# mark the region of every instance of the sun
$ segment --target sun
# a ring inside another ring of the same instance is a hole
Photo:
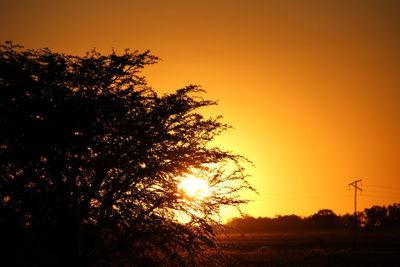
[[[203,199],[211,195],[211,190],[206,180],[196,177],[193,175],[187,175],[186,177],[182,178],[181,182],[180,180],[179,188],[185,192],[185,194],[191,198],[199,199]]]

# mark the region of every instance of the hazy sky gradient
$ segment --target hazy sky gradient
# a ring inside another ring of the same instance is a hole
[[[189,84],[201,84],[208,92],[207,97],[220,100],[220,105],[205,112],[213,115],[220,114],[235,128],[217,140],[218,145],[245,155],[257,166],[248,170],[254,176],[251,180],[261,195],[250,196],[256,201],[246,207],[244,211],[254,216],[272,216],[276,214],[290,214],[309,215],[325,207],[340,213],[353,211],[353,193],[346,185],[354,180],[363,179],[363,193],[358,200],[360,209],[376,204],[391,204],[400,200],[400,1],[350,1],[263,1],[259,0],[183,1],[152,0],[142,1],[115,0],[109,1],[0,0],[0,41],[11,40],[28,48],[48,47],[56,51],[75,54],[81,54],[95,47],[102,52],[110,52],[112,48],[122,52],[124,48],[144,50],[149,49],[164,60],[146,71],[149,83],[156,89],[165,93]]]

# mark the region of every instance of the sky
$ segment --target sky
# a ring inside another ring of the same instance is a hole
[[[375,205],[388,205],[400,201],[400,18],[400,1],[370,0],[305,1],[293,0],[194,0],[190,1],[166,0],[115,0],[111,1],[99,0],[0,0],[0,41],[11,40],[28,48],[47,48],[59,52],[80,55],[94,48],[107,54],[113,49],[121,52],[126,48],[143,51],[148,50],[163,59],[158,64],[148,67],[145,74],[150,85],[160,92],[167,93],[191,84],[199,84],[207,91],[206,98],[220,101],[219,105],[204,111],[205,116],[223,115],[223,121],[235,127],[215,140],[216,145],[243,155],[253,161],[255,167],[249,167],[250,181],[260,194],[243,194],[254,201],[242,208],[244,212],[255,217],[294,214],[306,216],[325,208],[334,210],[337,214],[352,213],[354,208],[354,192],[347,184],[360,178],[362,191],[358,197],[358,210]],[[223,213],[224,219],[238,215],[228,210]]]

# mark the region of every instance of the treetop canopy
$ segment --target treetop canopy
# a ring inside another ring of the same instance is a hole
[[[16,261],[31,261],[40,264],[46,262],[56,264],[61,261],[95,264],[138,262],[152,262],[157,265],[167,261],[193,263],[195,252],[199,249],[215,245],[216,226],[220,225],[218,215],[223,206],[238,206],[247,202],[239,193],[245,189],[254,190],[247,182],[243,164],[247,160],[243,157],[210,145],[211,140],[230,127],[221,122],[221,117],[206,118],[197,110],[217,103],[201,97],[204,92],[199,86],[189,85],[173,93],[160,96],[147,83],[141,72],[145,66],[156,63],[158,59],[149,52],[125,51],[121,56],[114,53],[105,56],[93,50],[82,57],[55,53],[48,49],[26,50],[9,42],[0,47],[0,170],[1,229],[10,229],[5,235],[10,245],[10,255],[19,254],[29,255],[25,260],[15,256]],[[196,174],[206,181],[213,193],[200,200],[192,201],[179,185],[184,175]]]

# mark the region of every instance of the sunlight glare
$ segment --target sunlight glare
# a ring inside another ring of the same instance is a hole
[[[196,177],[192,175],[187,175],[187,177],[183,178],[180,183],[179,188],[183,190],[189,197],[198,199],[202,199],[207,197],[211,195],[211,191],[208,184],[206,180],[199,178]]]

